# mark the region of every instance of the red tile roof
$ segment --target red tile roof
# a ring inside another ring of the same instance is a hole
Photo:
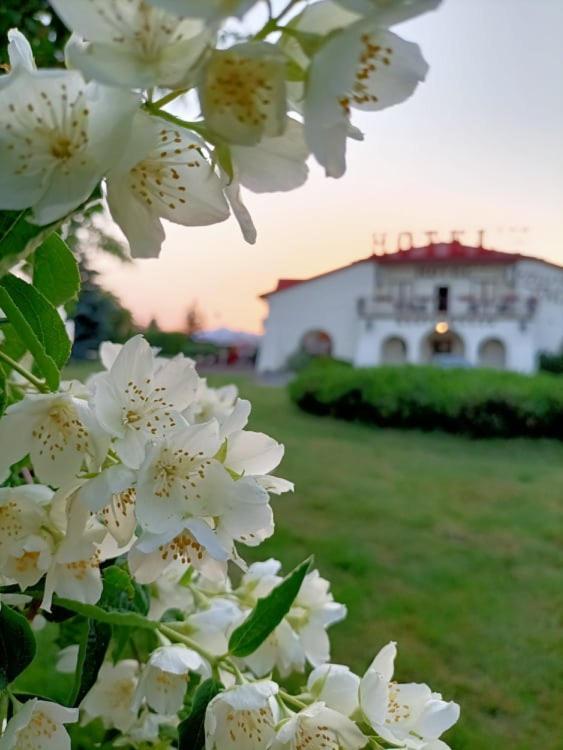
[[[492,264],[512,264],[522,260],[530,260],[537,261],[556,268],[561,269],[559,265],[532,256],[464,245],[459,242],[437,243],[382,255],[372,255],[351,263],[305,279],[279,279],[275,289],[259,296],[265,299],[272,295],[290,288],[342,271],[359,264],[368,262],[374,264],[387,266],[426,263],[442,263],[451,265]]]

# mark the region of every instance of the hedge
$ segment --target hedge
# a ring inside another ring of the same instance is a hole
[[[501,437],[530,436],[563,439],[563,379],[554,375],[540,374],[531,376],[485,369],[445,369],[421,366],[385,366],[374,368],[353,369],[336,363],[329,366],[324,363],[321,368],[313,364],[297,376],[289,385],[290,396],[303,410],[316,414],[369,423],[382,427],[410,428],[468,434],[474,437]]]

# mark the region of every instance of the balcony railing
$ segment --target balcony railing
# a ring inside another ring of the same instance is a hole
[[[525,297],[509,296],[488,300],[460,296],[450,298],[447,311],[439,311],[435,299],[424,297],[414,297],[408,300],[398,300],[382,293],[373,297],[366,297],[358,299],[358,310],[361,317],[368,319],[391,319],[403,322],[414,321],[432,321],[441,319],[462,321],[487,322],[505,320],[528,321],[534,316],[537,306],[537,299],[533,297]]]

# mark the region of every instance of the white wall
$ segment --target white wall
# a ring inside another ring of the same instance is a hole
[[[265,331],[256,367],[261,372],[283,369],[289,356],[299,349],[303,335],[311,330],[318,329],[325,331],[332,337],[334,357],[352,361],[355,356],[361,324],[357,309],[359,298],[373,295],[376,267],[370,259],[347,268],[273,294],[268,297],[269,314],[265,324]]]
[[[533,372],[536,364],[536,351],[532,327],[523,330],[517,321],[500,321],[492,324],[466,322],[454,325],[450,329],[461,338],[464,344],[464,358],[473,366],[479,366],[479,348],[482,342],[492,338],[503,342],[506,350],[506,363],[507,369],[525,372]],[[360,367],[379,365],[383,342],[390,336],[402,337],[407,346],[407,363],[420,364],[424,362],[423,352],[424,342],[433,331],[433,325],[427,322],[421,323],[412,322],[400,323],[388,320],[372,322],[371,327],[364,324],[360,338],[354,364]]]
[[[540,262],[532,261],[523,261],[518,264],[515,276],[517,290],[535,296],[538,301],[537,310],[533,320],[532,328],[536,353],[544,351],[559,352],[563,349],[563,271]]]
[[[289,356],[298,350],[303,335],[314,328],[326,331],[333,340],[333,356],[354,362],[358,366],[371,366],[380,363],[382,344],[389,336],[398,336],[407,343],[407,362],[421,364],[423,340],[433,331],[433,323],[411,321],[399,323],[391,319],[379,319],[368,322],[359,318],[357,310],[358,299],[391,290],[394,297],[400,281],[412,281],[412,294],[432,297],[438,285],[450,285],[453,305],[451,329],[461,337],[465,344],[465,358],[473,365],[479,365],[479,348],[482,342],[491,338],[499,339],[505,344],[507,369],[533,373],[536,367],[538,353],[542,351],[560,351],[563,346],[563,270],[532,260],[519,261],[515,266],[480,266],[443,269],[443,275],[437,270],[403,267],[376,266],[371,260],[367,260],[353,266],[271,295],[268,299],[269,313],[257,366],[261,372],[283,369]],[[461,294],[479,294],[481,281],[493,281],[496,296],[513,290],[523,301],[529,296],[537,297],[537,308],[530,321],[502,320],[494,322],[472,321],[455,322],[455,300]]]

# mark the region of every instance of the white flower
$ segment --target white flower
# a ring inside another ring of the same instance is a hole
[[[187,688],[190,671],[208,675],[208,668],[198,654],[182,645],[171,645],[161,647],[152,652],[139,680],[134,701],[134,706],[137,710],[145,699],[150,708],[162,715],[172,715],[177,713],[183,705],[184,697]]]
[[[256,676],[262,677],[277,669],[281,676],[285,678],[294,673],[303,672],[305,668],[305,656],[298,636],[286,620],[284,619],[267,638],[256,651],[244,658],[243,662]]]
[[[221,692],[208,705],[205,718],[205,750],[268,750],[275,735],[275,725],[278,718],[274,696],[279,692],[277,684],[270,681],[261,681],[237,686]]]
[[[229,470],[237,475],[259,478],[267,477],[280,463],[284,454],[284,446],[265,434],[242,429],[236,429],[226,434],[226,450],[224,460],[224,464]]]
[[[22,485],[24,486],[0,488],[0,567],[4,575],[17,582],[23,590],[38,581],[49,567],[52,547],[42,529],[48,525],[48,507],[54,494],[49,488],[39,485]]]
[[[56,666],[56,670],[64,674],[74,674],[77,668],[79,655],[79,644],[72,644],[61,649],[58,654]]]
[[[309,150],[305,142],[303,124],[288,116],[283,134],[273,137],[263,137],[259,143],[252,147],[234,144],[231,147],[231,156],[236,177],[241,185],[257,193],[294,190],[304,184],[308,175],[307,159],[309,155]]]
[[[191,424],[207,422],[214,418],[218,421],[221,431],[221,437],[223,437],[222,424],[231,417],[241,400],[238,397],[238,388],[234,385],[227,385],[220,388],[214,388],[209,386],[204,378],[200,378],[196,395],[188,408],[183,413],[187,421]],[[246,415],[243,419],[242,427],[245,423],[250,411],[250,402],[244,401]]]
[[[185,411],[184,415],[190,422],[199,420],[212,413],[219,422],[220,439],[224,449],[223,462],[228,469],[238,475],[252,476],[259,485],[269,493],[281,494],[294,489],[294,484],[286,480],[269,474],[280,462],[284,454],[284,446],[262,433],[256,433],[243,430],[247,424],[251,409],[251,403],[244,399],[236,398],[236,390],[227,396],[227,392],[220,388],[215,395],[213,389],[208,388],[205,397],[199,396],[193,406],[202,412]],[[229,404],[227,400],[233,397],[233,402]]]
[[[158,257],[165,236],[161,218],[186,226],[203,226],[225,221],[229,215],[229,208],[222,191],[222,182],[205,156],[206,146],[199,136],[183,128],[174,127],[162,119],[140,112],[136,116],[130,142],[122,158],[110,174],[107,183],[108,204],[112,216],[126,236],[134,257]]]
[[[224,193],[235,218],[238,223],[245,241],[250,244],[255,244],[257,237],[257,231],[251,215],[242,199],[240,185],[235,172],[230,178],[226,173],[223,173],[224,189]]]
[[[150,606],[148,617],[153,620],[159,620],[167,610],[174,609],[184,612],[192,611],[194,606],[194,598],[190,589],[180,583],[181,579],[185,572],[185,566],[175,561],[175,563],[168,566],[164,571],[160,571],[150,587]],[[129,560],[131,574],[134,571]]]
[[[103,429],[115,439],[115,451],[124,463],[131,468],[138,468],[145,455],[145,447],[149,441],[158,439],[179,424],[185,423],[180,413],[191,402],[197,389],[198,377],[191,363],[171,359],[164,367],[158,367],[154,355],[143,336],[135,336],[125,344],[109,371],[96,379],[93,401],[96,414]]]
[[[251,7],[255,4],[256,0],[147,0],[151,5],[162,8],[178,16],[184,16],[201,18],[207,20],[216,20],[231,16],[239,18]]]
[[[66,524],[59,523],[58,543],[46,575],[43,598],[41,608],[51,611],[52,598],[55,592],[58,596],[89,604],[95,604],[101,596],[103,585],[99,566],[102,560],[101,544],[106,536],[106,530],[92,515],[76,494],[75,487],[70,490],[64,488],[55,495],[53,503],[56,512],[59,501],[65,508]],[[51,522],[56,520],[55,513],[51,512]]]
[[[372,16],[376,18],[379,24],[386,26],[390,26],[410,19],[425,12],[436,9],[440,4],[442,0],[337,0],[339,4],[355,12]]]
[[[306,576],[298,594],[287,617],[288,621],[299,636],[300,641],[307,659],[315,667],[329,660],[330,656],[330,644],[326,628],[344,619],[347,613],[346,607],[342,604],[335,602],[333,597],[329,590],[331,584],[319,575],[319,571],[315,570]]]
[[[325,37],[339,29],[343,29],[359,19],[359,15],[344,8],[335,0],[322,0],[313,4],[308,5],[287,24],[288,31],[281,35],[278,43],[283,50],[304,73],[307,71],[316,48],[322,44]],[[305,91],[305,80],[292,80],[287,82],[288,94],[292,108],[302,114],[303,102]],[[300,39],[305,40],[309,44],[300,44]],[[311,45],[311,40],[315,41],[316,45]]]
[[[37,70],[32,50],[28,40],[19,30],[14,28],[8,31],[8,44],[7,49],[10,66],[10,72],[22,67],[29,71]],[[10,73],[5,76],[0,77],[0,87],[4,86],[9,79]]]
[[[205,65],[198,91],[204,116],[208,126],[228,142],[249,146],[256,145],[264,136],[275,137],[283,134],[286,124],[286,115],[285,56],[278,48],[265,42],[245,42],[223,50],[215,50]]]
[[[82,702],[81,707],[91,719],[100,717],[107,728],[115,728],[123,732],[132,727],[136,720],[136,712],[133,708],[133,702],[138,681],[139,663],[133,660],[122,660],[116,664],[104,663],[99,671],[97,681]]]
[[[214,598],[208,608],[194,613],[186,617],[184,633],[209,652],[218,656],[228,652],[228,635],[233,627],[245,619],[245,614],[235,601],[228,599]]]
[[[140,0],[114,0],[109,3],[105,0],[52,0],[52,6],[65,23],[88,42],[73,38],[66,47],[66,55],[69,66],[80,70],[87,79],[94,79],[107,84],[132,88],[151,88],[155,86],[178,88],[193,83],[194,71],[206,48],[213,40],[214,30],[195,20],[175,17]]]
[[[51,70],[31,71],[21,64],[8,76],[9,80],[0,87],[0,159],[3,165],[0,180],[0,209],[33,209],[33,219],[39,224],[48,224],[61,218],[85,201],[119,155],[129,132],[132,116],[138,105],[137,95],[96,84],[86,85],[78,72]]]
[[[177,717],[168,717],[153,713],[145,707],[141,711],[134,723],[128,730],[114,741],[114,747],[125,747],[129,750],[131,746],[149,747],[158,741],[161,727],[166,726],[173,730],[176,728],[179,721]]]
[[[136,510],[139,523],[147,532],[160,533],[176,528],[177,524],[189,518],[205,518],[216,515],[222,506],[222,496],[232,482],[226,470],[213,458],[220,446],[217,422],[212,421],[204,424],[179,426],[168,431],[164,438],[150,448],[138,475]]]
[[[412,95],[419,82],[424,80],[428,68],[417,45],[406,41],[369,19],[361,19],[329,38],[312,60],[309,71],[304,111],[306,140],[316,159],[325,169],[328,176],[341,177],[346,169],[345,157],[346,140],[350,133],[350,117],[352,108],[375,111],[400,103]]]
[[[330,656],[330,645],[326,629],[330,625],[344,618],[346,614],[346,607],[335,602],[329,591],[329,582],[320,577],[316,570],[306,576],[299,593],[290,611],[286,617],[255,652],[244,659],[244,663],[258,676],[263,676],[276,667],[283,677],[297,671],[303,671],[307,660],[315,667],[327,661]],[[253,607],[258,599],[268,595],[282,580],[279,575],[280,563],[274,559],[251,565],[243,577],[239,588],[236,592],[244,606]]]
[[[380,737],[389,742],[418,750],[422,748],[432,748],[435,741],[458,720],[460,711],[457,703],[443,701],[440,694],[434,693],[426,684],[399,684],[392,681],[396,648],[395,643],[390,643],[378,653],[361,681],[359,692],[361,709],[367,720]]]
[[[64,725],[78,721],[79,711],[75,708],[67,708],[53,702],[32,698],[23,704],[7,724],[4,734],[0,738],[0,750],[70,750],[71,746],[70,738]]]
[[[136,473],[119,463],[104,470],[99,475],[85,483],[79,490],[80,499],[90,511],[97,513],[98,518],[104,525],[120,547],[126,547],[134,537],[136,527],[135,506],[136,491],[133,486],[136,480]]]
[[[7,559],[3,572],[7,576],[14,581],[24,590],[38,582],[48,570],[52,562],[54,550],[54,543],[48,534],[40,533],[39,529],[37,534],[28,536],[22,541],[19,549],[14,551],[12,555]]]
[[[0,422],[0,443],[2,447],[0,458],[0,477],[3,481],[8,475],[10,466],[29,454],[33,465],[34,471],[39,480],[49,485],[60,486],[76,476],[83,466],[96,470],[105,456],[108,443],[86,402],[67,393],[28,395],[22,400],[10,406]]]
[[[359,707],[359,692],[360,678],[350,670],[347,666],[335,664],[323,664],[313,670],[309,676],[307,683],[308,690],[315,700],[322,702],[330,708],[334,709],[345,715],[350,716]]]
[[[257,546],[274,533],[274,521],[272,509],[269,503],[269,495],[254,477],[249,476],[233,481],[229,488],[222,498],[223,505],[218,515],[216,530],[219,538],[225,547],[233,549],[233,558],[236,558],[233,542],[241,542],[246,545],[253,547]]]
[[[353,721],[342,714],[327,707],[322,703],[314,703],[291,718],[282,725],[272,746],[272,750],[301,750],[305,748],[309,750],[359,750],[367,744],[368,740]]]
[[[209,525],[204,520],[191,519],[178,526],[176,523],[166,532],[158,534],[144,532],[129,552],[128,559],[129,568],[132,574],[139,583],[152,583],[179,564],[184,572],[190,565],[210,578],[224,579],[227,571],[227,563],[232,553],[222,545]]]

